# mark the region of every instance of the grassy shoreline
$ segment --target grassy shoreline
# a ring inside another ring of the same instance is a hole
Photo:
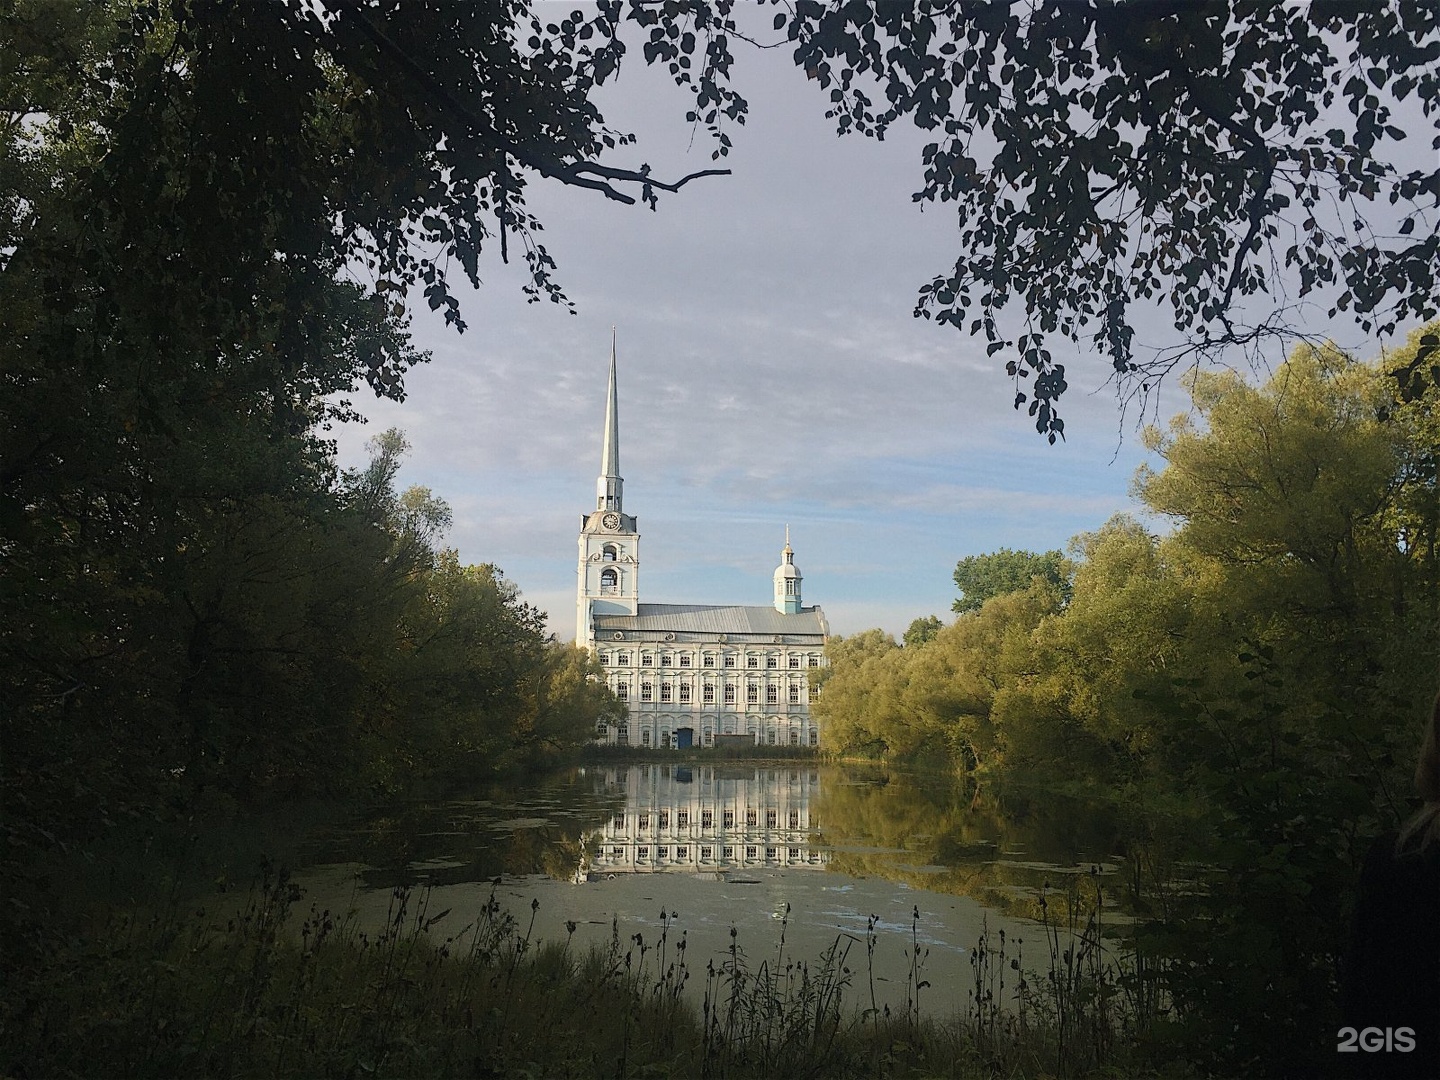
[[[1099,936],[1090,927],[1054,927],[1049,972],[1023,973],[1007,954],[1004,936],[976,943],[967,1012],[944,1022],[922,1018],[923,952],[916,941],[903,1001],[878,999],[867,966],[877,935],[842,935],[819,957],[787,954],[783,921],[778,945],[733,941],[729,955],[699,971],[687,966],[685,937],[667,924],[656,941],[613,925],[609,946],[581,951],[568,941],[539,944],[532,937],[535,907],[516,918],[490,896],[470,925],[443,939],[433,929],[445,913],[432,911],[428,891],[395,890],[384,927],[364,929],[345,913],[299,908],[300,894],[284,873],[267,869],[244,902],[220,912],[169,901],[151,912],[110,913],[53,941],[45,964],[0,991],[0,1076],[341,1076],[978,1077],[1102,1076],[1147,1074],[1131,1015],[1114,999],[1121,983],[1102,972]],[[694,979],[703,985],[702,1005],[683,987]]]
[[[1197,1076],[1196,1068],[1168,1063],[1144,982],[1086,917],[1100,896],[1049,893],[1047,947],[1025,956],[1046,970],[1023,971],[1002,933],[975,943],[965,1012],[939,1020],[923,1016],[918,1001],[928,991],[919,941],[905,941],[913,961],[909,979],[889,984],[890,1000],[877,995],[872,960],[876,933],[841,935],[820,955],[797,955],[781,941],[736,941],[736,950],[696,971],[687,966],[684,936],[668,926],[657,941],[614,925],[608,949],[534,939],[532,911],[513,918],[481,891],[477,920],[448,938],[425,890],[396,891],[383,927],[362,926],[351,913],[311,909],[282,872],[268,871],[246,891],[243,883],[264,850],[291,860],[297,821],[332,822],[363,810],[362,804],[315,803],[256,818],[225,806],[207,826],[198,813],[56,862],[46,872],[53,901],[23,957],[13,952],[0,998],[0,1076],[362,1076],[1003,1077]],[[713,761],[714,757],[654,750],[640,760]]]

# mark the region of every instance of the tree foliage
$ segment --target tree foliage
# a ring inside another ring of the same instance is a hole
[[[938,616],[931,615],[915,618],[907,629],[903,637],[903,646],[908,647],[919,647],[933,640],[943,625]]]
[[[1440,382],[1407,401],[1394,374],[1411,367],[1436,327],[1413,332],[1406,347],[1373,364],[1362,364],[1331,347],[1300,346],[1266,383],[1257,387],[1228,372],[1196,372],[1189,381],[1195,408],[1145,436],[1159,463],[1139,469],[1133,490],[1149,512],[1173,519],[1176,530],[1162,539],[1124,515],[1071,542],[1071,557],[1003,550],[962,560],[955,571],[965,612],[917,650],[899,650],[877,630],[847,640],[833,650],[822,714],[864,716],[870,743],[890,745],[883,720],[902,716],[866,699],[888,693],[911,709],[928,694],[937,703],[960,695],[966,707],[938,707],[950,717],[984,714],[1002,754],[962,755],[972,768],[1064,759],[1072,750],[1045,748],[1053,725],[1078,725],[1103,768],[1128,776],[1165,762],[1173,733],[1145,700],[1183,683],[1195,692],[1239,702],[1253,682],[1253,665],[1269,650],[1299,714],[1338,709],[1395,716],[1396,703],[1416,700],[1432,675],[1440,597],[1436,550],[1435,402]],[[967,687],[974,671],[988,671],[984,694]],[[852,676],[879,660],[893,667]],[[1009,650],[1013,658],[995,668],[994,659]],[[1041,756],[1016,756],[1022,743]]]
[[[395,487],[404,439],[382,435],[369,468],[341,478],[325,433],[363,387],[399,399],[406,370],[427,358],[409,344],[403,300],[413,290],[461,324],[447,276],[456,269],[478,284],[481,249],[524,255],[533,296],[559,296],[524,200],[526,178],[544,177],[632,200],[673,185],[641,173],[585,171],[602,150],[620,143],[588,98],[625,50],[612,34],[618,6],[548,25],[521,3],[240,4],[13,0],[0,25],[0,428],[0,594],[6,609],[0,652],[7,692],[6,793],[23,805],[11,822],[114,819],[211,786],[235,795],[319,787],[397,786],[447,767],[444,748],[465,747],[485,763],[574,738],[577,714],[611,707],[576,683],[578,661],[546,647],[539,619],[494,569],[463,568],[438,549],[450,512],[431,492]]]
[[[977,612],[991,598],[1013,592],[1025,591],[1037,576],[1060,591],[1063,597],[1069,590],[1070,565],[1058,549],[1041,554],[1002,548],[995,552],[965,557],[957,564],[953,577],[961,596],[951,605],[955,613]]]
[[[1184,839],[1184,847],[1157,853],[1139,829],[1128,855],[1135,865],[1178,858],[1220,869],[1180,895],[1142,890],[1132,899],[1143,917],[1134,947],[1175,1008],[1164,1035],[1175,1054],[1219,1073],[1289,1074],[1323,1068],[1335,1026],[1335,973],[1348,897],[1370,838],[1404,818],[1418,734],[1440,663],[1440,568],[1436,561],[1435,410],[1440,392],[1421,357],[1439,328],[1432,323],[1377,363],[1362,364],[1330,347],[1301,346],[1259,387],[1227,372],[1197,372],[1189,382],[1195,409],[1145,436],[1158,461],[1138,473],[1134,491],[1150,513],[1170,517],[1175,529],[1162,538],[1124,516],[1074,540],[1068,603],[1045,577],[1031,574],[1027,592],[1003,591],[957,619],[920,649],[835,650],[818,708],[827,746],[950,765],[979,779],[1011,779],[1104,794]],[[1426,373],[1420,392],[1396,373]]]
[[[1092,5],[1066,2],[867,4],[805,0],[774,19],[793,45],[795,62],[828,93],[838,130],[881,138],[904,119],[935,136],[923,152],[924,176],[915,201],[953,205],[959,220],[959,258],[921,288],[915,313],[984,336],[991,354],[1006,354],[1017,397],[1052,443],[1065,429],[1054,407],[1068,385],[1056,342],[1087,342],[1109,361],[1123,389],[1143,392],[1183,355],[1301,333],[1305,303],[1355,313],[1363,330],[1387,334],[1403,323],[1437,316],[1439,141],[1414,149],[1407,167],[1400,144],[1440,108],[1440,18],[1432,4],[1166,2]],[[1167,307],[1182,345],[1145,358],[1135,341],[1136,314],[1157,303]]]
[[[260,456],[259,463],[281,473],[260,485],[252,461],[182,461],[196,473],[151,477],[145,494],[170,499],[174,519],[145,518],[140,534],[109,516],[114,499],[60,499],[6,524],[30,543],[12,544],[0,585],[8,620],[0,632],[0,665],[7,686],[3,767],[9,859],[0,867],[22,913],[36,895],[21,885],[36,850],[86,840],[108,824],[193,812],[196,807],[323,795],[371,798],[537,762],[587,741],[596,723],[622,708],[605,687],[592,658],[547,636],[544,618],[494,566],[465,566],[440,541],[451,511],[427,489],[395,487],[405,439],[393,430],[373,439],[370,465],[342,476],[312,476]],[[252,449],[238,424],[236,450]]]
[[[889,733],[897,693],[896,676],[901,667],[900,648],[892,636],[875,628],[848,638],[836,635],[825,646],[830,665],[812,672],[811,679],[818,692],[813,712],[825,729],[827,745],[836,753],[885,754],[891,741],[882,732]]]
[[[74,311],[81,330],[95,296],[101,322],[144,301],[181,319],[171,344],[276,340],[277,359],[292,364],[319,319],[338,321],[322,297],[337,274],[356,273],[379,321],[351,312],[351,376],[394,396],[413,357],[382,326],[412,291],[463,328],[452,273],[478,285],[485,257],[523,258],[530,298],[565,301],[526,195],[536,181],[586,188],[607,199],[650,204],[704,172],[670,180],[604,163],[606,153],[634,140],[608,124],[593,100],[640,37],[644,62],[664,66],[691,101],[686,120],[707,130],[714,160],[725,158],[750,106],[730,81],[736,43],[752,39],[736,25],[733,0],[611,0],[568,14],[514,0],[478,5],[419,0],[334,0],[304,5],[12,0],[0,43],[15,60],[0,76],[0,266],[42,286],[43,303]],[[884,5],[806,0],[775,15],[798,68],[828,94],[838,130],[880,137],[905,120],[936,136],[925,150],[918,202],[950,204],[960,218],[960,257],[921,289],[917,312],[983,337],[1017,381],[1016,401],[1052,441],[1064,431],[1056,406],[1067,385],[1061,343],[1090,341],[1128,389],[1144,391],[1188,349],[1211,350],[1295,331],[1311,301],[1354,312],[1375,333],[1436,313],[1438,171],[1419,147],[1409,167],[1401,144],[1436,108],[1440,18],[1424,4],[1155,3],[1087,6],[1062,2]],[[1134,339],[1138,310],[1167,305],[1181,345],[1146,358]],[[125,341],[145,342],[144,328],[119,317]],[[285,301],[257,303],[259,280]]]

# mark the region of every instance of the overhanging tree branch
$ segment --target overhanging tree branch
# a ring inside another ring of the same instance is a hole
[[[652,187],[675,193],[689,181],[706,176],[731,174],[730,169],[707,169],[692,173],[672,182],[658,180],[651,176],[648,165],[636,170],[614,168],[592,161],[566,162],[521,146],[496,131],[493,125],[460,102],[426,70],[360,11],[359,0],[322,0],[323,4],[334,10],[343,11],[361,33],[427,91],[432,99],[465,123],[477,137],[495,146],[524,166],[568,185],[599,191],[608,198],[631,206],[639,199],[615,188],[608,181],[643,185],[641,198],[653,204]]]

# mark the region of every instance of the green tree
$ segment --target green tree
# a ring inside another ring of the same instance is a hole
[[[930,646],[912,656],[906,670],[905,701],[910,710],[937,733],[937,740],[961,769],[993,772],[1006,764],[1025,737],[1025,727],[1001,720],[996,708],[1018,681],[1036,670],[1031,639],[1037,626],[1061,609],[1061,594],[1052,584],[1037,576],[1021,591],[1008,591],[986,601],[980,610],[945,627]]]
[[[978,613],[941,628],[922,647],[900,648],[889,635],[874,629],[852,638],[836,638],[827,645],[828,667],[819,674],[821,691],[813,711],[824,726],[826,746],[839,753],[918,762],[941,768],[957,767],[963,771],[992,771],[1003,765],[1015,736],[997,725],[992,711],[997,698],[1035,668],[1030,636],[1043,619],[1061,610],[1060,590],[1037,577],[1022,591],[1005,593],[989,600]]]
[[[538,688],[536,720],[527,730],[525,748],[546,752],[572,749],[592,739],[602,726],[618,726],[627,716],[627,708],[604,683],[603,669],[593,654],[584,647],[552,641],[546,645],[543,677]]]
[[[936,615],[914,618],[905,632],[902,644],[906,647],[920,647],[933,640],[944,625]]]
[[[902,651],[892,636],[881,630],[871,629],[850,637],[834,636],[826,644],[827,665],[811,673],[818,694],[812,710],[821,730],[822,744],[832,753],[843,755],[883,756],[898,726],[898,680],[903,664]]]
[[[1152,711],[1136,702],[1136,691],[1168,684],[1182,670],[1176,666],[1188,631],[1192,584],[1182,569],[1167,561],[1162,544],[1131,518],[1120,514],[1095,532],[1079,535],[1069,545],[1074,559],[1073,592],[1063,612],[1034,624],[1026,670],[1007,682],[994,707],[993,723],[1006,733],[1011,752],[1007,766],[1053,782],[1119,784],[1143,767],[1158,735]]]
[[[393,497],[395,446],[353,490],[336,476],[327,425],[355,415],[349,398],[363,386],[398,399],[406,370],[426,358],[409,345],[402,300],[414,290],[463,326],[445,276],[454,267],[478,284],[481,250],[524,258],[532,297],[560,298],[524,198],[527,177],[596,189],[596,196],[649,201],[668,184],[644,171],[606,170],[594,158],[629,138],[608,129],[588,97],[619,63],[618,7],[546,25],[517,2],[481,7],[424,2],[294,5],[13,0],[0,24],[0,302],[0,591],[8,615],[0,629],[0,678],[7,684],[6,793],[28,807],[7,820],[105,819],[155,808],[172,788],[212,782],[269,789],[315,773],[318,750],[327,745],[325,780],[353,771],[356,725],[382,731],[383,695],[361,710],[355,687],[375,687],[419,616],[446,510],[423,491]],[[687,79],[739,116],[739,102],[710,73],[725,68],[723,21],[699,31],[717,49]]]
[[[1421,558],[1397,544],[1396,511],[1413,483],[1406,474],[1408,430],[1402,423],[1383,419],[1389,392],[1378,371],[1331,348],[1301,347],[1259,388],[1227,372],[1198,373],[1193,380],[1194,417],[1177,417],[1166,432],[1150,429],[1146,441],[1166,462],[1164,470],[1141,469],[1135,489],[1150,509],[1181,522],[1175,543],[1212,568],[1208,578],[1217,619],[1257,642],[1296,642],[1291,677],[1362,710],[1371,706],[1373,693],[1409,695],[1405,683],[1428,677],[1404,659],[1418,656],[1408,638],[1421,629],[1415,622],[1394,618],[1394,591],[1417,592],[1406,580],[1426,573]]]
[[[1415,605],[1432,624],[1440,625],[1440,561],[1437,557],[1437,538],[1440,534],[1440,321],[1414,330],[1403,347],[1382,357],[1381,369],[1391,401],[1380,409],[1381,420],[1396,427],[1402,457],[1396,499],[1385,526],[1399,539],[1392,556],[1391,604],[1396,617],[1407,617]]]
[[[951,606],[956,613],[977,612],[989,598],[1027,590],[1033,578],[1039,577],[1060,590],[1062,597],[1068,593],[1070,567],[1060,551],[1056,550],[1041,554],[1002,548],[993,553],[965,557],[957,564],[953,577],[961,596]]]
[[[1030,574],[1026,592],[1002,590],[918,649],[899,649],[877,632],[832,656],[830,720],[859,752],[953,762],[981,777],[1104,792],[1133,820],[1127,844],[1140,920],[1134,940],[1144,970],[1160,980],[1171,1009],[1163,1035],[1166,1055],[1219,1075],[1291,1075],[1325,1068],[1335,1027],[1335,969],[1359,863],[1373,836],[1402,819],[1419,723],[1430,699],[1440,647],[1434,554],[1436,415],[1440,378],[1426,352],[1440,327],[1425,326],[1379,364],[1362,364],[1332,348],[1300,347],[1259,386],[1230,373],[1200,371],[1192,377],[1193,410],[1145,436],[1160,460],[1138,473],[1134,489],[1148,511],[1174,522],[1162,538],[1123,515],[1073,541],[1068,603],[1050,580]],[[1197,868],[1201,888],[1153,889],[1138,868],[1179,858]]]
[[[1302,346],[1260,387],[1218,372],[1199,373],[1192,383],[1197,412],[1147,436],[1166,466],[1140,471],[1136,490],[1152,510],[1173,516],[1178,529],[1162,547],[1167,561],[1184,569],[1189,612],[1155,629],[1178,629],[1171,686],[1135,680],[1152,717],[1157,785],[1195,793],[1200,856],[1226,868],[1187,917],[1144,938],[1185,975],[1171,982],[1188,1054],[1221,1070],[1248,1059],[1259,1073],[1321,1068],[1328,1052],[1317,1049],[1334,1030],[1335,929],[1344,924],[1345,902],[1369,837],[1404,814],[1400,801],[1414,748],[1414,719],[1433,690],[1438,638],[1431,605],[1396,603],[1398,597],[1417,596],[1435,572],[1396,527],[1405,507],[1423,502],[1425,448],[1411,443],[1418,414],[1397,422],[1396,384],[1376,366],[1360,364],[1333,349]]]

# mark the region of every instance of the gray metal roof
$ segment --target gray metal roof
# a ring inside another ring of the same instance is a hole
[[[594,620],[596,631],[670,632],[681,633],[756,635],[828,635],[828,626],[820,607],[802,608],[798,614],[784,614],[769,606],[722,606],[671,604],[638,604],[638,615],[595,615]]]

